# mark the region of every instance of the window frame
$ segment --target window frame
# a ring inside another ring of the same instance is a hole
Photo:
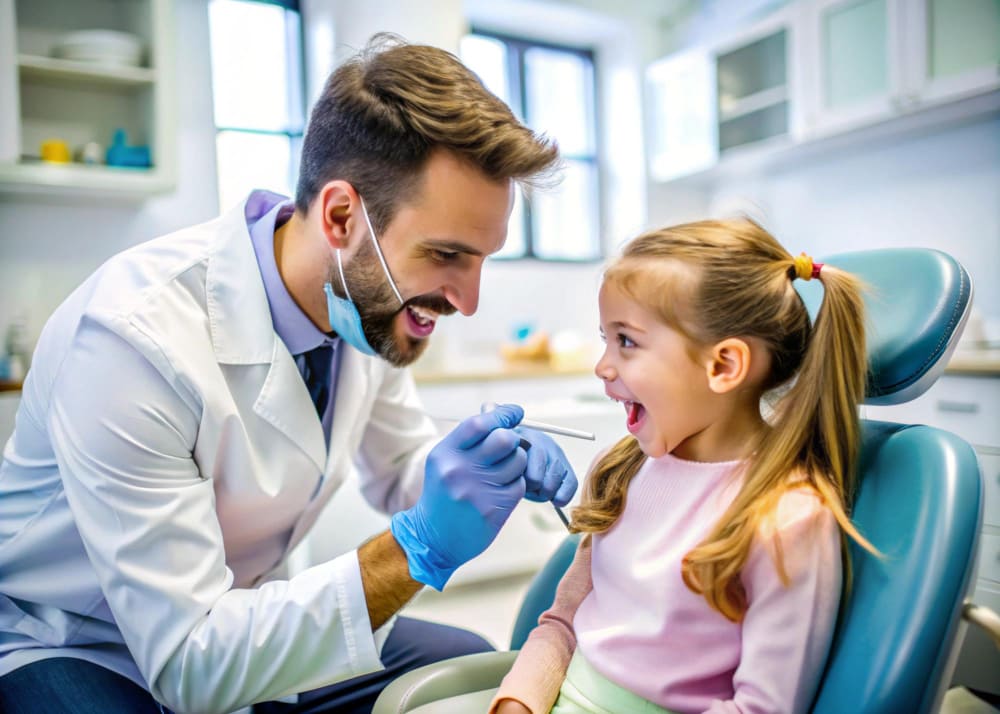
[[[550,41],[534,39],[472,25],[466,34],[496,40],[505,44],[507,61],[506,76],[510,89],[511,109],[520,120],[527,125],[527,77],[525,55],[529,49],[543,49],[577,56],[586,60],[590,65],[592,81],[590,89],[593,105],[590,129],[594,139],[593,154],[566,154],[560,150],[560,159],[584,163],[593,167],[596,180],[595,191],[595,200],[597,223],[597,252],[593,257],[581,258],[540,256],[536,253],[531,201],[528,196],[523,196],[521,217],[525,246],[524,254],[506,257],[492,256],[496,260],[506,262],[521,260],[533,260],[551,263],[584,264],[600,263],[606,257],[601,232],[603,221],[603,180],[599,146],[600,142],[599,91],[598,65],[593,48],[568,45]]]
[[[216,122],[213,98],[213,124],[215,128],[216,148],[221,132],[250,135],[284,137],[288,140],[289,150],[288,183],[294,200],[301,159],[301,148],[308,120],[306,94],[307,90],[305,73],[306,61],[302,16],[299,0],[234,0],[238,2],[276,6],[297,16],[297,29],[291,33],[287,16],[285,18],[286,52],[287,69],[285,99],[287,108],[290,115],[294,114],[298,121],[287,125],[282,129],[263,129],[249,126],[233,125],[221,125]],[[219,174],[219,157],[217,151],[216,158],[217,183]],[[220,202],[222,193],[220,189],[219,194]],[[230,207],[222,206],[223,211]]]

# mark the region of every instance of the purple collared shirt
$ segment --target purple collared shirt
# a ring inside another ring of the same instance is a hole
[[[305,374],[305,353],[323,344],[327,344],[333,347],[333,362],[330,378],[330,396],[323,413],[322,422],[325,439],[329,447],[333,408],[340,365],[340,338],[323,332],[316,326],[291,297],[278,271],[274,251],[274,231],[289,219],[294,211],[294,201],[271,191],[257,190],[251,193],[246,202],[245,217],[267,296],[272,321],[276,332],[293,356],[300,373]]]

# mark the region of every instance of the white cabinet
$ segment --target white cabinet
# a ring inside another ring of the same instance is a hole
[[[901,0],[820,0],[808,4],[804,17],[802,54],[809,80],[803,85],[805,123],[810,136],[815,137],[846,130],[856,126],[890,117],[896,110],[896,101],[904,92],[900,52]]]
[[[908,0],[905,4],[903,37],[905,65],[908,70],[906,82],[916,106],[958,99],[1000,88],[1000,3],[996,0]]]
[[[0,191],[38,192],[139,198],[170,189],[174,183],[175,135],[172,52],[172,9],[170,0],[0,0]],[[137,38],[143,46],[139,65],[107,59],[69,59],[56,55],[55,48],[72,32],[108,30]],[[117,131],[123,130],[126,147],[148,146],[152,165],[145,168],[106,165],[79,161],[80,148],[93,143],[102,163]],[[43,142],[59,141],[55,148],[67,147],[74,161],[55,163],[41,160]]]
[[[955,433],[973,445],[979,459],[983,483],[983,522],[977,564],[977,578],[973,595],[974,601],[1000,612],[1000,376],[963,376],[946,374],[921,397],[909,403],[886,407],[864,407],[863,414],[866,418],[904,423],[926,424]],[[969,626],[953,678],[953,683],[1000,695],[1000,653],[990,639],[977,628]]]
[[[817,138],[987,92],[1000,88],[1000,4],[993,0],[813,0],[804,5],[801,56],[810,80],[802,86],[806,129],[809,138]]]
[[[892,121],[898,130],[929,127],[998,110],[1000,101],[1000,3],[995,0],[801,0],[782,7],[751,28],[729,38],[708,42],[651,64],[646,73],[649,113],[650,177],[660,182],[747,162],[758,167],[772,158],[787,157],[798,150],[818,148],[827,137],[862,138],[865,129],[878,127],[883,137]],[[696,76],[703,85],[692,89]]]
[[[792,5],[774,13],[750,28],[706,46],[692,48],[652,63],[645,72],[646,85],[649,157],[649,174],[653,180],[664,181],[711,168],[726,154],[740,149],[786,143],[798,133],[799,121],[793,86],[798,84],[798,70],[793,55],[799,7]]]
[[[744,146],[786,142],[795,136],[798,130],[798,104],[795,98],[798,68],[793,51],[800,25],[796,20],[800,8],[792,5],[772,15],[752,28],[714,47],[717,82],[717,109],[718,145],[720,156]]]
[[[655,181],[666,181],[710,168],[718,159],[716,99],[716,80],[714,56],[706,50],[696,49],[665,58],[650,65],[646,70],[647,121],[652,130],[649,134],[649,175]]]

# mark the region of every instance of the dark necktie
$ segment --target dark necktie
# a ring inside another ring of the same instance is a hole
[[[305,361],[304,379],[309,393],[321,419],[325,411],[330,394],[330,382],[333,352],[332,346],[328,344],[323,344],[303,354]]]

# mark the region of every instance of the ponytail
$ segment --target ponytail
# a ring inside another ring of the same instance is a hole
[[[864,395],[866,372],[864,306],[858,279],[827,265],[818,275],[824,286],[824,298],[794,383],[778,404],[771,428],[763,434],[744,477],[744,485],[726,513],[698,547],[687,555],[681,572],[685,582],[694,591],[703,594],[711,606],[732,621],[740,620],[747,607],[746,596],[740,585],[739,574],[762,519],[775,508],[782,494],[789,488],[805,483],[813,488],[836,519],[843,532],[871,552],[877,552],[851,522],[848,513],[856,488],[855,468],[861,438],[858,408]],[[776,565],[783,583],[789,582],[780,558],[780,543]],[[805,479],[798,484],[788,484],[790,473],[802,473]],[[850,565],[844,548],[845,583],[850,584]],[[789,269],[791,279],[797,273],[794,263]]]

